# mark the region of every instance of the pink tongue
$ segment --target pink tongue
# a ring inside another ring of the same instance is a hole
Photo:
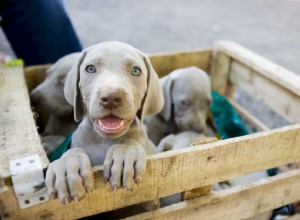
[[[118,126],[121,122],[122,120],[121,118],[111,115],[109,116],[107,116],[100,119],[98,120],[102,120],[101,121],[106,127],[110,127],[110,128]]]

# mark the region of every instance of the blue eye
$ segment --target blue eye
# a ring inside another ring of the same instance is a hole
[[[142,71],[141,70],[140,68],[135,66],[135,67],[132,68],[131,73],[132,75],[136,76],[140,76]]]
[[[95,73],[97,71],[95,67],[93,65],[90,65],[86,66],[85,70],[89,73]]]

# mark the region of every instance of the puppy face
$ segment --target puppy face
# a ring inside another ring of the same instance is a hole
[[[166,103],[163,111],[162,112],[164,118],[169,120],[173,116],[176,124],[181,131],[189,130],[193,130],[201,133],[206,131],[207,127],[206,122],[207,116],[212,98],[211,97],[211,89],[210,80],[206,73],[199,69],[195,67],[189,67],[191,68],[180,69],[173,72],[169,74],[168,79],[164,79],[163,85],[165,88],[163,89],[164,93],[168,93],[164,96],[170,101],[165,101]]]
[[[145,114],[153,114],[161,110],[163,101],[162,93],[159,87],[159,81],[157,76],[146,57],[141,52],[127,44],[119,42],[105,42],[92,47],[83,52],[81,60],[78,65],[73,68],[68,76],[65,90],[65,94],[70,103],[75,107],[75,119],[80,120],[86,111],[91,121],[96,132],[100,135],[106,137],[118,137],[124,135],[128,130],[133,120],[139,111],[141,121]],[[158,103],[154,103],[155,93],[158,97]],[[76,80],[72,79],[76,76]]]
[[[68,55],[61,58],[46,71],[46,77],[44,81],[39,85],[31,92],[30,97],[32,103],[37,109],[37,111],[42,112],[47,115],[63,116],[67,116],[71,115],[73,111],[72,106],[68,104],[64,96],[63,90],[65,82],[67,75],[70,70],[72,66],[77,60],[79,56],[79,53],[74,53],[69,55]]]

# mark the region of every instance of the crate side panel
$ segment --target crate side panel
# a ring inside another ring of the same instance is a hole
[[[300,170],[295,170],[288,173],[281,174],[277,176],[259,181],[247,186],[239,186],[226,190],[214,192],[208,195],[179,203],[166,207],[150,212],[126,218],[128,220],[160,219],[202,219],[213,220],[222,219],[226,220],[237,219],[244,219],[255,216],[260,213],[262,213],[270,218],[271,210],[290,203],[296,202],[300,196]],[[265,212],[270,211],[269,214]]]
[[[281,115],[288,120],[293,123],[300,122],[300,95],[299,95],[277,83],[263,75],[260,74],[252,69],[237,61],[232,61],[230,73],[230,80],[234,83],[253,96],[262,101],[276,112]],[[300,83],[299,86],[300,89]]]
[[[222,52],[226,54],[235,60],[241,63],[263,76],[271,80],[275,83],[290,91],[296,95],[300,97],[300,77],[294,73],[275,63],[263,57],[240,45],[230,41],[217,41],[214,46],[214,52]]]
[[[36,154],[40,156],[41,161],[44,168],[48,165],[48,160],[38,135],[30,105],[27,87],[26,86],[23,71],[23,67],[4,68],[0,67],[0,95],[1,93],[0,104],[1,113],[0,122],[1,126],[0,127],[0,162],[1,160],[0,172],[1,178],[7,179],[6,178],[10,177],[9,164],[9,160],[16,159]]]
[[[149,56],[152,64],[155,70],[161,78],[162,77],[166,75],[172,71],[176,69],[181,68],[192,66],[196,66],[205,71],[208,73],[210,72],[210,68],[212,56],[212,52],[210,49],[202,50],[187,51],[159,54],[153,54]]]
[[[67,206],[60,204],[57,199],[24,210],[20,210],[15,205],[14,198],[7,199],[4,204],[6,212],[12,219],[25,218],[35,218],[42,214],[52,216],[55,220],[63,217],[70,219],[83,217],[139,203],[208,185],[242,175],[260,170],[265,169],[300,160],[300,125],[293,125],[282,128],[273,130],[231,139],[224,140],[213,143],[192,147],[176,151],[171,151],[155,155],[148,156],[147,167],[146,173],[142,182],[139,186],[135,186],[132,191],[125,191],[121,189],[113,192],[108,184],[104,183],[102,171],[97,170],[95,173],[95,188],[92,193],[88,193],[78,204],[73,202]],[[7,194],[6,198],[10,198]]]

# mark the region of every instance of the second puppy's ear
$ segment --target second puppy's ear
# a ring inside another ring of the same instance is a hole
[[[72,105],[74,110],[74,118],[76,122],[77,122],[81,121],[84,115],[84,108],[80,90],[79,88],[80,74],[80,67],[87,53],[87,51],[83,51],[76,64],[74,64],[67,76],[67,78],[64,87],[64,92],[67,102]]]
[[[170,120],[172,113],[172,99],[171,92],[172,88],[173,80],[170,76],[167,75],[160,79],[160,84],[163,92],[164,100],[164,106],[162,110],[159,114],[161,116],[162,116],[165,121],[166,121]]]

